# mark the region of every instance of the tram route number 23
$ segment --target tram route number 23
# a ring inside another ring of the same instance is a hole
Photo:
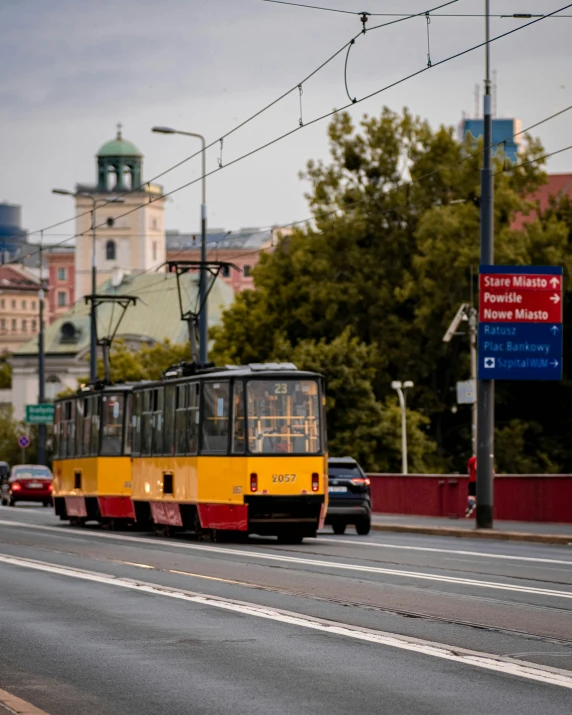
[[[294,483],[296,480],[296,474],[273,474],[272,479],[273,483]]]

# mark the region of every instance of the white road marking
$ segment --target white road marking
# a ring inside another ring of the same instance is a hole
[[[226,610],[249,616],[257,617],[385,646],[396,648],[460,663],[551,685],[572,689],[572,672],[480,652],[454,647],[419,639],[317,618],[251,603],[207,595],[152,583],[112,576],[102,573],[51,564],[46,562],[0,554],[0,562],[16,566],[92,582],[129,589],[154,595],[167,597]]]
[[[428,547],[389,544],[381,542],[371,542],[359,540],[342,539],[335,537],[322,537],[315,540],[319,543],[323,542],[348,544],[382,548],[395,549],[446,554],[490,558],[495,559],[542,563],[572,566],[572,561],[535,557],[514,556],[510,555],[462,550],[453,550]]]
[[[572,599],[572,591],[563,591],[497,582],[402,570],[331,561],[327,561],[237,549],[178,542],[174,540],[168,541],[99,532],[94,530],[74,531],[55,527],[0,520],[0,525],[23,527],[29,529],[55,532],[62,536],[77,536],[81,538],[91,537],[124,541],[140,544],[162,545],[214,554],[225,554],[255,559],[357,572],[382,574],[408,578],[467,586],[568,599]]]

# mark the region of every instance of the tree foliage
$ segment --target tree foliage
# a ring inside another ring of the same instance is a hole
[[[0,358],[0,389],[11,389],[12,371],[11,366],[8,361],[8,356],[3,354]]]
[[[189,344],[174,344],[167,340],[161,343],[155,343],[142,347],[138,352],[131,349],[124,340],[119,339],[113,345],[110,355],[110,375],[112,383],[129,382],[137,382],[143,380],[159,380],[166,369],[175,364],[191,359],[190,348]],[[100,358],[98,362],[98,375],[103,375],[103,362]]]
[[[378,118],[365,116],[357,129],[347,112],[336,116],[329,127],[330,162],[309,161],[304,177],[311,185],[307,196],[315,218],[314,224],[283,238],[272,254],[264,254],[254,271],[255,291],[244,291],[224,314],[222,325],[214,330],[216,359],[237,363],[267,360],[274,355],[278,340],[291,347],[291,355],[302,349],[323,351],[349,330],[370,357],[363,376],[382,411],[391,411],[391,380],[414,380],[415,388],[410,391],[411,419],[428,420],[430,432],[423,434],[421,462],[435,468],[464,470],[470,451],[470,412],[462,408],[453,415],[456,381],[469,378],[468,338],[460,336],[447,345],[441,340],[460,303],[470,301],[476,293],[479,256],[479,209],[481,152],[471,137],[459,143],[452,127],[433,128],[406,110],[398,114],[385,107]],[[512,225],[516,213],[528,213],[534,208],[525,198],[546,181],[541,165],[542,146],[527,136],[519,167],[505,171],[502,153],[495,159],[495,251],[497,264],[564,264],[566,277],[572,275],[570,240],[572,209],[559,203],[517,232]],[[524,461],[516,460],[529,471],[572,467],[572,451],[561,438],[554,440],[554,419],[543,386],[535,385],[534,421],[523,401],[523,390],[515,383],[501,383],[498,388],[497,411],[500,446],[515,417],[526,422],[522,444]],[[367,410],[360,427],[368,434],[364,454],[371,463],[383,464],[387,448],[380,435],[381,411]],[[363,396],[344,399],[344,379],[358,382],[361,366],[349,361],[348,370],[359,373],[330,384],[331,398],[341,411],[358,412]],[[329,414],[332,444],[346,445],[351,430],[338,424],[338,408]],[[497,470],[514,471],[514,451],[497,451]],[[555,397],[554,386],[545,388]]]

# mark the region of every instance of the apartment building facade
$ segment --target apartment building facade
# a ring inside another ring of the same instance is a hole
[[[37,334],[39,327],[39,304],[38,300],[39,282],[35,275],[19,265],[12,264],[10,265],[0,265],[0,354],[11,353],[30,340],[31,337]]]

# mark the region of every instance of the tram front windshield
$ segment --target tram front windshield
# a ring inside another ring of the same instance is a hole
[[[296,454],[317,454],[320,450],[320,411],[318,381],[314,380],[283,379],[273,380],[250,380],[247,384],[247,392],[248,444],[250,453],[265,454],[289,453]]]

